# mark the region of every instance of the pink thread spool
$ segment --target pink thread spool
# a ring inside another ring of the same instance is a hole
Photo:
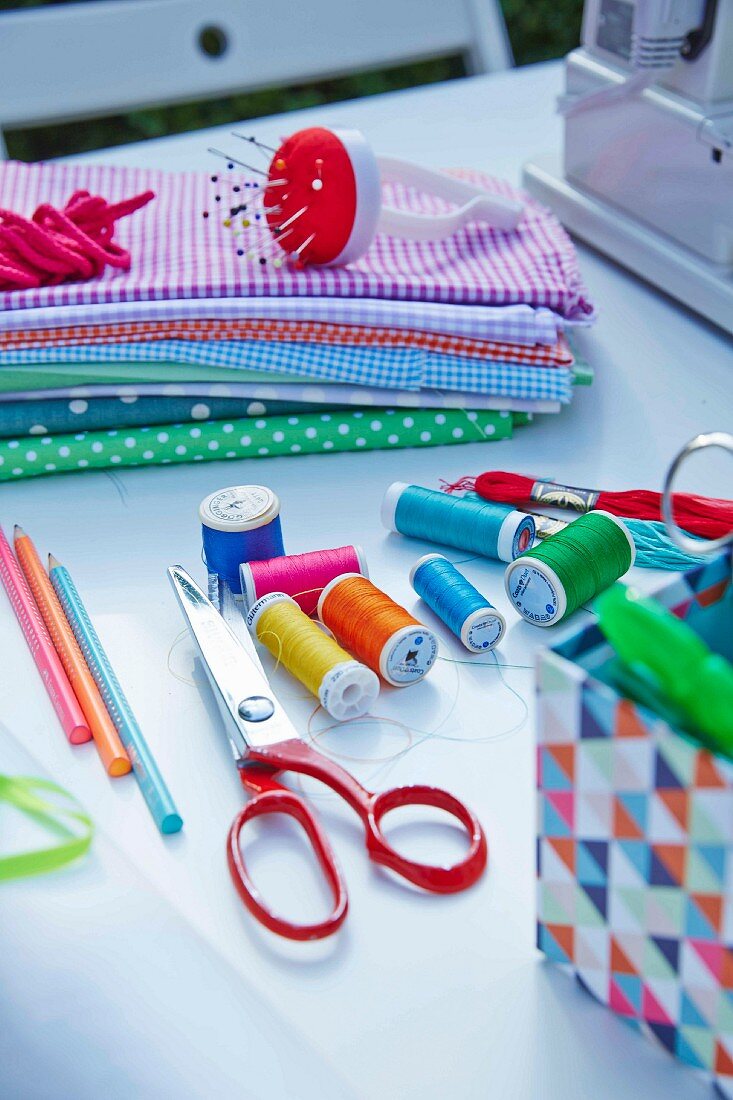
[[[341,547],[242,563],[240,567],[241,586],[247,610],[266,594],[273,592],[283,592],[290,596],[307,615],[315,615],[321,592],[334,578],[344,573],[356,573],[368,578],[368,568],[362,548],[353,544]]]

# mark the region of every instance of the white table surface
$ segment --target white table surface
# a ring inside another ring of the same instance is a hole
[[[546,964],[534,949],[534,765],[532,664],[538,648],[552,638],[513,617],[500,658],[509,665],[502,684],[494,668],[441,663],[423,687],[381,695],[377,713],[423,731],[439,731],[385,768],[376,761],[405,745],[405,732],[388,722],[326,734],[323,746],[363,760],[349,765],[364,782],[435,782],[456,792],[476,809],[488,832],[492,863],[479,887],[447,899],[417,894],[367,864],[356,819],[334,797],[318,795],[318,804],[349,882],[351,911],[342,934],[318,945],[292,945],[259,929],[241,907],[229,879],[224,852],[225,832],[243,797],[211,699],[191,678],[194,651],[186,637],[168,655],[183,626],[164,567],[178,561],[203,581],[197,508],[204,495],[223,485],[256,481],[280,494],[286,547],[292,552],[355,541],[364,545],[374,581],[413,608],[416,602],[407,582],[408,567],[427,546],[385,534],[378,519],[385,486],[397,479],[428,485],[488,468],[506,468],[606,488],[658,487],[672,454],[697,431],[733,428],[733,348],[727,338],[589,250],[580,248],[583,273],[602,314],[596,327],[579,341],[598,374],[592,388],[578,390],[571,408],[518,432],[512,442],[417,451],[286,458],[55,477],[2,486],[0,518],[7,531],[17,522],[70,567],[186,821],[182,835],[160,838],[132,778],[108,781],[91,746],[69,747],[56,723],[6,599],[0,599],[2,654],[0,770],[47,772],[78,795],[97,822],[100,836],[87,863],[38,880],[2,886],[2,981],[0,1049],[12,1096],[60,1095],[97,1097],[110,1045],[99,1019],[109,1019],[128,1096],[349,1096],[548,1098],[703,1096],[703,1085]],[[553,104],[561,82],[560,66],[548,65],[260,120],[250,126],[266,142],[312,121],[361,127],[378,150],[433,165],[472,165],[518,181],[523,161],[561,141]],[[315,915],[320,899],[304,861],[302,886],[272,829],[250,844],[256,874],[291,914]],[[90,159],[173,168],[206,167],[210,134],[199,133],[94,154]],[[501,565],[474,561],[464,569],[506,611]],[[313,702],[280,672],[273,682],[296,723],[307,724]],[[707,464],[701,489],[730,496],[730,469]],[[181,1058],[167,1090],[159,1070]],[[431,833],[432,854],[445,851],[446,837]],[[9,812],[0,811],[5,837],[14,835]],[[659,575],[636,573],[642,585],[659,584]],[[58,1009],[65,1002],[82,1006],[70,1015]]]

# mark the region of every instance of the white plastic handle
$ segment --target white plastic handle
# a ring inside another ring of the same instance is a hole
[[[502,230],[511,230],[517,226],[523,211],[523,204],[507,198],[490,194],[481,188],[465,181],[397,158],[377,157],[382,182],[397,182],[420,189],[450,202],[461,204],[459,208],[448,213],[436,215],[418,214],[382,206],[377,231],[400,237],[422,241],[444,239],[465,226],[480,221]]]

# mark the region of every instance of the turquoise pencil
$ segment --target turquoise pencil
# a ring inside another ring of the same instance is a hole
[[[49,576],[63,609],[129,757],[143,796],[160,832],[166,834],[178,832],[182,827],[183,823],[140,728],[68,570],[49,554]]]

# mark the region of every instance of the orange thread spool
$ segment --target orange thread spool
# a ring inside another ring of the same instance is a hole
[[[346,573],[336,578],[325,587],[318,602],[318,616],[342,647],[368,667],[379,673],[385,681],[398,688],[422,680],[437,658],[438,644],[436,635],[421,624],[402,607],[360,574]]]

